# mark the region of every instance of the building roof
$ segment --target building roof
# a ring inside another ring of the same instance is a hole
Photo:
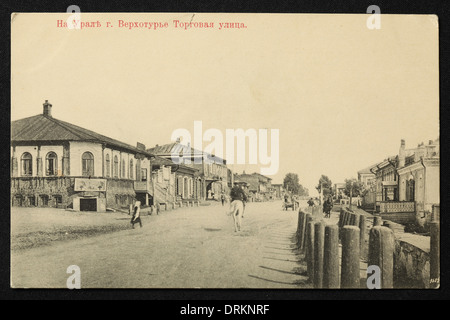
[[[151,163],[153,167],[153,165],[160,166],[172,166],[175,164],[170,160],[166,159],[159,156],[155,156]]]
[[[250,192],[251,191],[259,191],[259,177],[255,176],[256,175],[244,174],[240,175],[238,174],[235,179],[236,180],[234,181],[245,182],[248,184]]]
[[[251,174],[254,175],[258,176],[266,180],[272,180],[272,178],[270,178],[259,173],[258,173],[254,172],[256,173]]]
[[[184,154],[187,150],[194,157],[207,157],[211,159],[211,160],[220,161],[225,164],[226,160],[216,156],[200,150],[194,148],[188,145],[184,145],[178,142],[175,142],[163,145],[158,145],[152,148],[147,149],[147,151],[153,154],[156,154],[160,156],[170,156],[173,154],[178,154],[182,153]]]
[[[374,173],[370,170],[377,167],[376,166],[380,163],[377,163],[373,165],[363,169],[357,172],[359,174],[372,174]]]
[[[184,165],[185,164],[176,164],[172,161],[170,160],[156,155],[154,159],[151,162],[152,166],[169,166],[171,167],[184,169],[188,171],[196,172],[199,171],[198,169]]]
[[[99,134],[95,132],[55,118],[42,114],[22,119],[11,122],[11,141],[16,142],[28,142],[49,141],[53,142],[72,141],[78,141],[102,143],[114,147],[125,149],[132,152],[153,156],[151,153],[109,137]]]

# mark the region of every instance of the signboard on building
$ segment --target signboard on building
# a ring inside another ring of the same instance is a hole
[[[75,180],[74,191],[90,191],[90,192],[94,191],[101,192],[105,192],[106,190],[106,179],[96,179],[80,178],[76,178]]]

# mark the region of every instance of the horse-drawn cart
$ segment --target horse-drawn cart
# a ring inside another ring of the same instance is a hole
[[[297,206],[295,201],[293,202],[290,201],[288,202],[285,201],[283,204],[283,210],[287,210],[286,211],[290,208],[292,208],[292,211],[296,211],[295,210]]]

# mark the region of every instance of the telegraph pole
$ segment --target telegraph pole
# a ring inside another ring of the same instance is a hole
[[[352,209],[352,203],[353,187],[353,181],[351,181],[350,196],[349,210],[350,209]]]

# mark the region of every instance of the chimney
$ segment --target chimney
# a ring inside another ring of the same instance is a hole
[[[399,168],[401,168],[405,166],[405,141],[406,140],[402,139],[399,151]]]
[[[45,103],[43,105],[43,115],[45,116],[52,117],[51,111],[52,107],[52,104],[49,103],[48,100],[45,100]]]

